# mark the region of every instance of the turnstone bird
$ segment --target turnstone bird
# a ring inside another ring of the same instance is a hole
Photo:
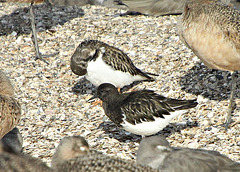
[[[0,115],[0,139],[6,134],[14,128],[19,122],[21,114],[21,109],[20,105],[16,99],[15,101],[14,94],[14,90],[12,85],[9,79],[5,74],[4,72],[0,70]]]
[[[88,150],[88,146],[86,143],[85,139],[79,136],[75,136],[69,137],[63,139],[57,148],[52,160],[52,168],[59,172],[76,172],[80,171],[89,172],[112,171],[123,171],[121,172],[130,171],[148,172],[159,171],[150,167],[145,167],[137,164],[131,161],[126,161],[117,157],[107,156],[97,151],[93,150]]]
[[[51,169],[44,163],[40,160],[36,158],[34,158],[29,155],[21,153],[22,154],[16,153],[10,153],[2,147],[2,144],[0,140],[0,172],[47,172],[54,171]]]
[[[158,132],[168,125],[172,118],[184,113],[188,109],[195,107],[198,103],[194,100],[178,100],[165,97],[157,94],[150,90],[135,91],[121,94],[118,92],[116,87],[109,83],[105,83],[98,86],[96,97],[100,98],[103,102],[103,108],[107,116],[119,127],[121,127],[125,130],[132,133],[145,136],[152,135]]]
[[[3,149],[8,151],[6,152],[14,153],[18,153],[22,152],[23,139],[21,134],[19,130],[16,127],[13,129],[8,133],[1,139],[2,145],[5,148]]]
[[[137,156],[136,160],[138,164],[149,166],[155,169],[159,169],[163,172],[221,172],[237,172],[240,168],[240,164],[233,161],[232,160],[216,151],[200,149],[181,148],[175,147],[170,147],[169,143],[164,136],[152,136],[150,137],[146,137],[141,140],[140,145],[137,152]]]
[[[135,81],[154,81],[154,79],[147,74],[143,72],[135,66],[131,60],[124,52],[119,49],[97,40],[89,40],[81,43],[76,49],[74,53],[71,58],[71,62],[70,66],[73,73],[80,76],[85,75],[87,80],[88,80],[96,86],[98,86],[103,83],[111,83],[117,87],[121,88],[126,85],[128,85]]]
[[[179,33],[182,40],[203,62],[207,66],[210,68],[215,69],[230,71],[232,74],[232,83],[231,90],[230,101],[228,109],[228,113],[225,126],[226,130],[231,121],[232,105],[236,87],[236,71],[240,70],[240,12],[227,5],[222,4],[216,0],[188,0],[185,5],[184,9],[179,26]]]

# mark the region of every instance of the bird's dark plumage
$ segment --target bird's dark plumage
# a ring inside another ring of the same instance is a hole
[[[154,129],[153,133],[147,134],[142,133],[141,135],[149,135],[154,134],[161,130],[162,128],[166,126],[171,119],[177,115],[177,112],[183,110],[195,107],[198,103],[194,100],[178,100],[165,97],[157,94],[150,90],[145,90],[137,91],[121,94],[117,90],[113,85],[108,83],[104,83],[99,86],[97,90],[97,97],[103,101],[103,106],[105,113],[117,126],[122,127],[127,130],[124,126],[126,122],[134,126],[137,124],[140,124],[158,121],[155,119],[162,119],[162,123],[165,120],[164,124],[158,124],[158,129]],[[131,132],[141,134],[137,132],[129,131]]]

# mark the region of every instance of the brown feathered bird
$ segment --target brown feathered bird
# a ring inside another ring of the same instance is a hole
[[[182,14],[179,26],[179,33],[182,40],[203,62],[208,68],[223,70],[232,72],[232,82],[230,99],[226,121],[225,128],[227,128],[231,121],[232,105],[233,100],[236,87],[236,71],[240,70],[240,12],[229,6],[215,0],[188,0],[185,5],[183,14]]]
[[[9,79],[5,74],[4,72],[0,70],[0,139],[2,139],[2,137],[14,128],[19,122],[21,115],[21,109],[20,105],[16,99],[14,97],[14,90],[12,85]]]

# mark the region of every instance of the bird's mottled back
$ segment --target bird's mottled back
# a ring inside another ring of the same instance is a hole
[[[110,171],[117,172],[115,171],[122,172],[129,171],[150,172],[159,171],[149,167],[145,167],[140,165],[135,164],[133,161],[128,161],[115,157],[113,157],[107,156],[99,152],[92,150],[87,154],[85,155],[81,155],[75,158],[58,165],[57,170],[57,171],[62,172],[68,171],[69,172],[76,172],[80,171],[91,172]]]
[[[9,79],[4,73],[4,72],[0,70],[0,139],[6,134],[14,128],[18,123],[20,119],[21,113],[21,109],[20,105],[16,99],[14,97],[14,90],[12,85]]]
[[[223,70],[233,71],[240,70],[240,12],[229,6],[215,0],[188,0],[185,5],[184,12],[182,16],[179,28],[179,33],[182,40],[188,47],[192,49],[195,54],[203,61],[205,65],[211,68]]]
[[[2,70],[0,70],[0,94],[11,96],[14,96],[14,89],[12,85],[10,80]]]

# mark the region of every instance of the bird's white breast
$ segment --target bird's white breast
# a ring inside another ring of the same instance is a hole
[[[103,83],[110,83],[114,85],[115,87],[119,87],[121,88],[126,85],[128,85],[135,81],[147,79],[145,77],[138,75],[136,75],[134,76],[127,72],[124,72],[116,70],[104,62],[101,57],[99,57],[95,60],[97,61],[90,61],[88,64],[86,77],[87,79],[88,80],[96,86],[98,86]]]
[[[139,124],[134,125],[124,120],[125,121],[121,124],[123,128],[123,129],[134,134],[147,136],[152,135],[158,132],[168,125],[169,123],[173,118],[186,112],[186,110],[178,110],[180,111],[171,112],[171,115],[164,115],[165,118],[155,117],[154,116],[155,121],[147,122],[137,123]]]

